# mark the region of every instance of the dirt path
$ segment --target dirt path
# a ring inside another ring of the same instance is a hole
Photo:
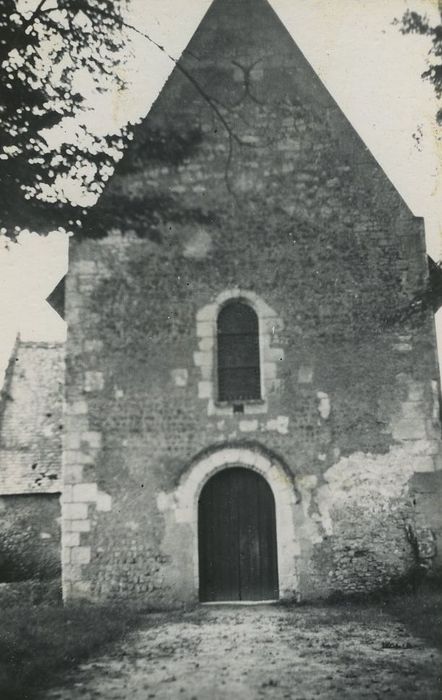
[[[213,606],[190,614],[149,616],[147,624],[107,655],[82,666],[66,683],[66,687],[53,690],[47,694],[47,700],[146,700],[151,697],[160,700],[255,700],[259,698],[306,700],[311,698],[327,700],[370,698],[413,700],[442,699],[438,676],[442,669],[442,655],[419,639],[412,637],[401,625],[376,608],[302,608]]]

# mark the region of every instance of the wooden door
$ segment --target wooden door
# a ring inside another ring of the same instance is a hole
[[[224,469],[211,478],[204,487],[199,500],[198,517],[200,601],[274,600],[279,598],[277,566],[275,507],[272,491],[263,477],[249,469],[236,467]]]

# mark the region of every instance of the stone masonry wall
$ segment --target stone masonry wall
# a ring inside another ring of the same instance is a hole
[[[408,483],[414,473],[440,469],[439,426],[435,398],[436,367],[433,320],[424,313],[409,317],[404,312],[426,280],[422,222],[413,217],[265,2],[215,1],[182,60],[193,81],[176,69],[143,125],[91,217],[89,235],[98,240],[76,240],[71,245],[66,304],[68,332],[64,459],[63,529],[64,596],[129,597],[165,604],[195,599],[193,534],[189,526],[170,521],[159,505],[165,493],[173,505],[175,490],[198,454],[232,445],[275,454],[290,474],[299,498],[293,513],[299,541],[292,555],[299,588],[292,594],[305,598],[379,588],[404,575],[414,562],[406,528],[416,520]],[[214,330],[218,305],[235,296],[251,302],[260,320],[261,360],[265,393],[261,404],[245,404],[243,414],[216,402]],[[107,236],[99,234],[98,221],[107,225]]]

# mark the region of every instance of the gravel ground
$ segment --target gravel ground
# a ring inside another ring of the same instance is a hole
[[[442,699],[440,675],[442,671],[442,654],[411,634],[399,623],[375,606],[325,607],[236,606],[204,606],[193,613],[149,615],[140,629],[103,656],[83,665],[65,679],[65,685],[46,693],[47,700],[124,700],[146,700],[153,697],[159,700],[255,700],[259,698],[306,700],[312,698],[327,700],[370,698],[413,700]]]

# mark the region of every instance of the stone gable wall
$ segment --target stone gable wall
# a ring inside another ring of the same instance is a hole
[[[66,303],[68,333],[64,458],[64,596],[131,597],[165,604],[196,599],[193,522],[181,522],[175,503],[181,484],[197,455],[233,447],[274,457],[286,467],[299,498],[292,510],[298,540],[291,562],[297,583],[291,597],[314,597],[376,589],[403,576],[414,563],[406,526],[416,520],[408,485],[413,473],[440,469],[434,329],[432,318],[426,312],[407,320],[403,313],[427,278],[422,222],[414,218],[265,4],[255,2],[249,24],[244,3],[216,2],[184,54],[183,65],[198,82],[198,89],[178,70],[173,73],[95,210],[94,217],[108,223],[108,236],[95,240],[72,241]],[[208,311],[228,294],[257,302],[266,390],[263,404],[244,406],[244,414],[216,405],[214,318]],[[212,108],[200,92],[212,95]]]
[[[61,491],[61,462],[62,404],[64,377],[64,344],[26,343],[21,341],[16,344],[9,365],[2,395],[2,409],[0,417],[0,495],[56,493]]]

